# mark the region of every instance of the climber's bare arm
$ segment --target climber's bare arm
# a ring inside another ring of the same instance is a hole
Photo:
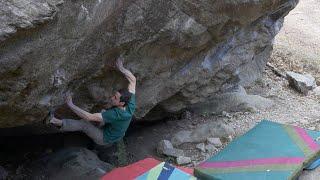
[[[127,69],[123,67],[123,59],[120,57],[117,59],[116,66],[120,72],[122,72],[125,76],[129,82],[128,88],[129,92],[133,93],[134,94],[135,94],[136,84],[136,77]]]
[[[84,119],[88,121],[98,122],[102,122],[103,120],[101,113],[94,113],[94,114],[87,112],[84,110],[73,104],[72,98],[71,94],[68,93],[66,96],[66,102],[69,108],[80,117],[83,119]]]

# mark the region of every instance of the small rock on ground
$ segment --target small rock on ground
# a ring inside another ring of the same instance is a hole
[[[305,95],[307,95],[309,91],[314,89],[316,86],[316,82],[315,78],[308,74],[305,75],[289,71],[288,73],[287,71],[287,77],[289,81],[289,85],[295,89],[299,92]]]
[[[212,153],[216,151],[217,149],[214,145],[210,144],[209,144],[207,145],[206,145],[205,149],[210,153]]]
[[[161,140],[158,145],[157,148],[158,152],[161,153],[165,151],[167,149],[172,149],[173,147],[172,143],[170,141],[166,140]]]
[[[178,149],[174,148],[171,142],[167,140],[164,140],[160,141],[158,145],[157,150],[158,153],[163,155],[175,157],[184,156],[184,154],[183,150]]]
[[[319,97],[320,97],[320,86],[319,86],[314,89],[313,90],[314,95],[315,95]]]
[[[222,146],[222,142],[221,142],[220,138],[207,138],[207,142],[215,146],[216,147],[221,147]]]
[[[178,165],[182,165],[191,163],[191,158],[189,157],[179,156],[176,160],[176,161]]]
[[[196,147],[198,149],[202,152],[205,152],[206,151],[205,146],[205,144],[203,143],[199,143],[201,144],[197,144]]]

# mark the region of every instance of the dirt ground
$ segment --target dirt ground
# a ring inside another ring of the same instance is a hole
[[[320,23],[320,0],[300,0],[300,1],[296,8],[290,12],[288,16],[286,16],[283,28],[281,29],[280,33],[276,36],[275,41],[273,54],[271,60],[272,63],[282,70],[291,70],[302,73],[304,72],[311,73],[317,80],[319,86],[320,82]]]

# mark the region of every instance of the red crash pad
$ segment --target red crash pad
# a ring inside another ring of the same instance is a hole
[[[117,168],[108,173],[101,178],[101,180],[130,180],[135,178],[141,175],[157,165],[161,162],[153,158],[146,158],[146,159],[138,161],[138,162],[132,164],[125,167]],[[177,168],[189,174],[193,175],[193,169],[190,168],[178,167]]]

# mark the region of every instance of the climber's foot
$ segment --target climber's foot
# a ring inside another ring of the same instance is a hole
[[[51,123],[49,124],[53,124],[53,125],[61,127],[62,125],[62,120],[58,119],[54,117],[52,117],[49,122]]]

